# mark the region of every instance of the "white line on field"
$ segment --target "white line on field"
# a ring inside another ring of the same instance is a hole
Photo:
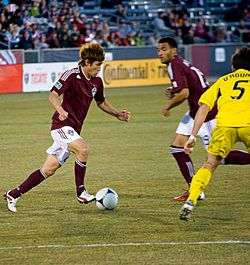
[[[211,241],[191,242],[141,242],[135,243],[137,242],[125,243],[113,243],[93,244],[86,244],[66,245],[47,245],[27,246],[20,246],[0,247],[0,250],[6,250],[21,249],[25,249],[46,248],[67,248],[88,247],[92,247],[96,248],[101,247],[111,247],[132,246],[146,246],[167,245],[205,245],[226,244],[250,244],[250,241],[246,240],[247,241],[241,240],[230,240],[226,241]]]

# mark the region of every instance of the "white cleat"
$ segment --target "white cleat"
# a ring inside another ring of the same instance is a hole
[[[194,205],[192,200],[188,200],[190,201],[185,202],[181,208],[179,212],[180,221],[181,220],[189,221],[188,220],[190,219]]]
[[[13,197],[9,195],[9,193],[11,190],[8,191],[4,193],[4,198],[7,202],[7,207],[9,210],[9,211],[13,212],[17,212],[16,205],[17,202],[19,198],[13,198]]]
[[[78,196],[77,197],[78,201],[81,203],[88,204],[90,202],[95,200],[95,196],[91,194],[90,194],[85,190]]]

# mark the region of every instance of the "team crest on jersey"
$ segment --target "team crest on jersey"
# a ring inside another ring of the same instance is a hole
[[[72,136],[74,135],[74,131],[70,129],[69,129],[67,133]]]
[[[94,86],[91,91],[92,93],[93,98],[94,97],[97,91],[97,88]]]
[[[59,90],[62,86],[62,84],[58,81],[55,85],[55,87]]]

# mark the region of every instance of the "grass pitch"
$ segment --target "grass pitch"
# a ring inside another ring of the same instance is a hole
[[[132,111],[132,119],[127,123],[123,123],[102,112],[93,103],[82,131],[82,136],[90,145],[90,153],[87,169],[86,183],[90,192],[95,193],[103,187],[110,187],[118,192],[120,200],[117,208],[112,211],[99,211],[94,204],[81,205],[76,201],[74,178],[74,156],[53,176],[23,196],[18,202],[16,215],[7,211],[5,201],[0,199],[0,264],[70,264],[75,265],[136,264],[208,264],[250,264],[249,253],[250,234],[249,225],[250,216],[249,209],[249,166],[223,166],[219,167],[206,191],[206,199],[197,206],[189,222],[180,221],[178,215],[181,204],[172,201],[172,197],[181,194],[186,185],[177,168],[175,161],[168,152],[168,147],[173,137],[177,124],[188,107],[184,104],[173,110],[171,116],[167,119],[160,114],[165,101],[164,87],[153,87],[135,88],[106,90],[107,99],[117,108],[126,109]],[[0,193],[16,187],[33,171],[41,166],[46,158],[45,150],[53,143],[50,134],[50,121],[53,109],[48,100],[48,93],[0,95],[0,132],[1,142]],[[199,142],[192,156],[196,169],[201,165],[205,157],[205,152]]]

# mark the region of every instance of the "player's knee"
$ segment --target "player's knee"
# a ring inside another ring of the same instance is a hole
[[[47,178],[55,174],[56,170],[57,169],[54,169],[44,168],[43,171],[46,176],[46,178]]]
[[[77,151],[77,155],[80,157],[84,158],[88,156],[89,152],[89,148],[88,144],[85,143],[80,146],[79,147]],[[83,161],[85,160],[80,160]]]
[[[203,166],[204,168],[208,168],[211,172],[214,172],[218,165],[218,162],[216,161],[212,161],[207,159],[204,163]]]
[[[87,155],[89,154],[89,148],[88,144],[85,143],[82,147],[80,151],[82,154]]]

